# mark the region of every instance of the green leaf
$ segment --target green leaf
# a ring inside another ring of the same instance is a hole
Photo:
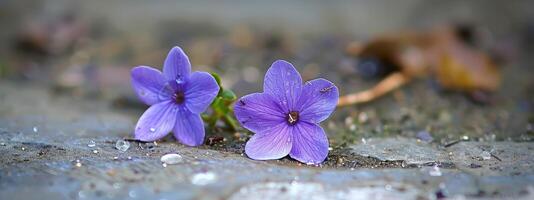
[[[222,91],[221,97],[226,101],[230,101],[232,102],[236,100],[237,98],[234,92],[230,90],[226,89]]]

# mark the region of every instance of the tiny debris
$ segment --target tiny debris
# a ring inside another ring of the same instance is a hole
[[[501,159],[494,154],[492,153],[490,153],[492,157],[498,160],[499,161],[503,161]]]
[[[160,160],[162,163],[170,165],[181,163],[183,161],[183,157],[178,154],[172,153],[171,154],[167,154],[162,156]]]
[[[483,166],[478,164],[472,163],[471,163],[469,167],[472,168],[479,168]]]
[[[217,143],[221,143],[224,139],[224,137],[220,136],[211,136],[207,138],[206,144],[211,146],[217,144]]]

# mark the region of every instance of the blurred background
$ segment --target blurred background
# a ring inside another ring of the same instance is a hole
[[[332,120],[323,126],[328,128],[332,143],[339,144],[354,141],[360,138],[399,135],[414,137],[421,131],[428,132],[434,137],[448,139],[464,134],[482,140],[516,140],[529,141],[532,135],[534,118],[532,114],[534,83],[532,76],[532,52],[534,48],[534,7],[531,1],[443,1],[421,0],[389,1],[243,1],[151,1],[129,0],[91,1],[63,0],[32,1],[0,0],[0,76],[2,84],[2,114],[7,121],[24,112],[10,107],[22,106],[17,95],[10,97],[9,93],[25,87],[34,88],[54,97],[109,102],[106,108],[116,112],[132,112],[132,124],[146,107],[137,100],[131,88],[129,71],[133,66],[144,65],[160,68],[169,49],[176,45],[181,46],[190,57],[194,70],[219,72],[224,87],[231,88],[239,96],[261,90],[265,71],[276,59],[286,59],[295,65],[306,81],[320,76],[329,79],[339,87],[342,95],[371,88],[392,71],[405,69],[402,65],[385,69],[380,56],[371,62],[371,69],[361,66],[364,61],[360,54],[368,43],[383,36],[401,36],[407,32],[423,35],[441,31],[440,27],[452,27],[462,40],[478,52],[492,59],[491,76],[498,76],[497,80],[489,79],[490,85],[498,85],[482,93],[454,86],[443,89],[443,81],[438,72],[425,72],[416,79],[379,99],[338,109]],[[474,70],[465,76],[484,79],[488,74]]]

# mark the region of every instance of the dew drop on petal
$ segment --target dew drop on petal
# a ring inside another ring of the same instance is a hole
[[[177,164],[182,162],[183,161],[183,157],[181,155],[173,153],[169,154],[167,154],[162,156],[160,160],[163,163],[169,165]]]
[[[128,150],[130,147],[130,143],[127,141],[120,139],[119,141],[118,139],[115,145],[115,148],[119,150],[124,152]]]
[[[156,129],[152,127],[148,130],[150,130],[150,132],[155,132],[156,130]]]

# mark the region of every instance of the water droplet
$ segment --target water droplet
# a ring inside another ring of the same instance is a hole
[[[390,184],[386,184],[385,187],[385,189],[389,191],[393,189],[393,188]]]
[[[33,127],[33,132],[36,133],[38,133],[38,127],[36,126]]]
[[[77,167],[81,167],[82,166],[82,162],[81,164],[80,160],[77,159],[75,162],[75,166]]]
[[[217,180],[217,176],[215,173],[211,172],[206,172],[202,173],[198,173],[192,176],[191,181],[192,184],[201,186],[206,185],[213,183]]]
[[[168,164],[164,163],[161,165],[165,168],[168,166],[166,165]]]
[[[173,153],[171,154],[167,154],[162,156],[160,160],[162,162],[166,164],[172,165],[175,164],[181,163],[183,160],[182,156],[181,156],[178,154]]]
[[[120,139],[119,141],[118,139],[115,145],[115,148],[119,150],[124,152],[128,150],[130,147],[130,143],[127,141]]]
[[[99,153],[98,150],[93,150],[94,155],[95,154],[98,154]]]
[[[24,151],[27,149],[25,147],[21,147],[21,150]]]
[[[487,160],[491,159],[491,153],[487,151],[483,151],[480,156],[485,160]]]
[[[429,174],[431,176],[442,176],[442,172],[441,172],[439,167],[436,165],[435,165],[430,169]]]
[[[155,132],[157,130],[154,128],[150,128],[150,130],[149,128],[150,132]]]
[[[96,142],[92,140],[88,142],[87,146],[92,148],[93,147],[97,146],[96,145]]]
[[[112,185],[114,189],[120,189],[122,187],[121,183],[113,183],[113,185]]]
[[[127,157],[128,160],[132,160],[132,157],[130,156]]]
[[[130,190],[128,193],[129,197],[132,198],[136,198],[137,196],[137,192],[133,190]]]
[[[175,81],[178,85],[185,83],[184,82],[183,78],[179,75],[178,75]]]

